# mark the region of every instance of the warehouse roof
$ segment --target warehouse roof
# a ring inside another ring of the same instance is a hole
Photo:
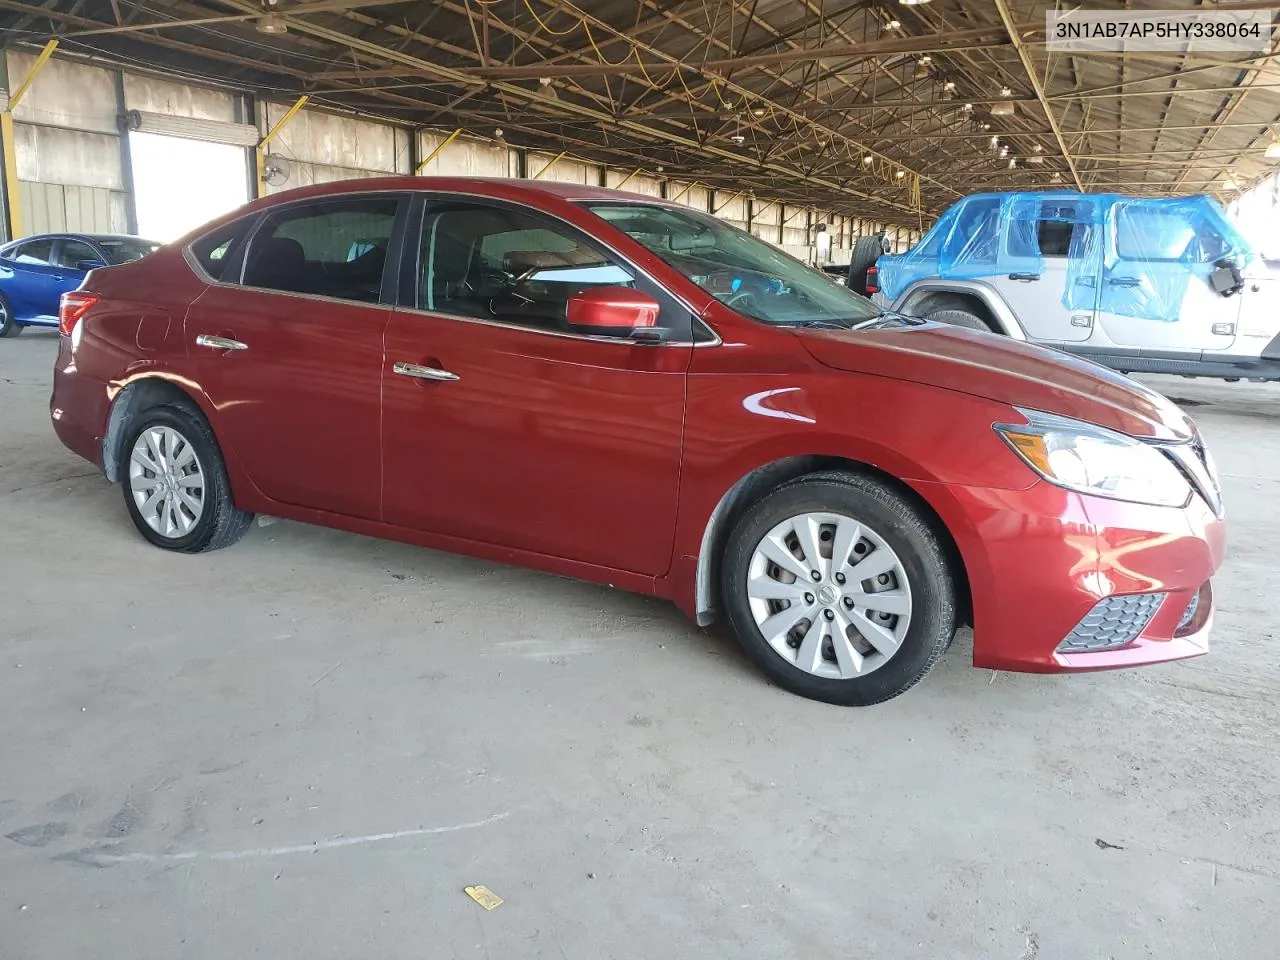
[[[572,153],[588,159],[665,171],[664,175],[806,203],[821,203],[905,224],[936,213],[961,194],[982,190],[1070,188],[1148,194],[1225,191],[1227,178],[1244,185],[1268,171],[1264,154],[1280,111],[1280,76],[1269,31],[1260,52],[1059,53],[1047,48],[1044,0],[937,0],[923,4],[852,0],[280,0],[268,18],[259,0],[92,0],[50,4],[41,0],[0,0],[0,30],[24,43],[62,37],[62,48],[287,97],[309,93],[313,102],[405,122],[492,135],[499,126],[512,144]],[[1169,1],[1131,0],[1128,9],[1170,7]],[[1280,3],[1242,1],[1234,9],[1271,9]]]

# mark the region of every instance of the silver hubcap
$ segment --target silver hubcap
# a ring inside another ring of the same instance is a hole
[[[189,533],[200,519],[204,508],[205,483],[202,466],[194,448],[182,434],[168,426],[146,428],[139,436],[132,449],[129,467],[129,481],[134,502],[140,515],[152,530],[166,538],[179,538]]]
[[[897,653],[911,623],[912,592],[901,559],[875,531],[849,517],[831,513],[807,513],[782,521],[765,535],[752,554],[746,583],[750,609],[763,637],[780,656],[803,671],[823,678],[844,679],[863,676],[882,666]]]

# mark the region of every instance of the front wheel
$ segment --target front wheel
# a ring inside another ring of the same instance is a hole
[[[965,310],[957,309],[941,309],[927,315],[927,319],[937,322],[987,332],[998,332],[982,318],[975,314]]]
[[[886,483],[855,473],[812,474],[781,486],[748,509],[732,530],[721,570],[721,594],[731,627],[748,657],[777,684],[801,696],[849,707],[876,704],[905,692],[927,674],[950,644],[956,628],[956,589],[941,542],[919,508]]]
[[[218,444],[207,422],[200,413],[184,404],[167,404],[142,411],[132,423],[124,439],[119,470],[127,509],[137,529],[153,544],[174,551],[194,553],[221,548],[237,541],[249,527],[254,514],[238,509],[231,500],[229,481]]]

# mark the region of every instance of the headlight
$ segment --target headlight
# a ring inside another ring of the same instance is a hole
[[[1187,504],[1192,492],[1189,482],[1172,462],[1157,447],[1095,425],[1036,411],[1018,410],[1029,421],[1025,425],[997,424],[995,428],[1017,454],[1045,479],[1059,486],[1082,493],[1126,501],[1156,505],[1181,507]]]

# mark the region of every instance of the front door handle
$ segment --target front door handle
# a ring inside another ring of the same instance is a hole
[[[461,378],[454,373],[441,369],[413,363],[397,362],[393,366],[393,373],[423,380],[438,381],[457,381]]]
[[[1134,277],[1114,277],[1108,280],[1108,285],[1118,287],[1137,287],[1141,285],[1141,280]]]
[[[1038,281],[1040,278],[1040,274],[1028,273],[1012,273],[1008,275],[1008,279],[1016,281],[1025,282]]]
[[[195,340],[196,345],[222,351],[248,350],[248,345],[240,341],[225,337],[205,334],[199,334]]]

